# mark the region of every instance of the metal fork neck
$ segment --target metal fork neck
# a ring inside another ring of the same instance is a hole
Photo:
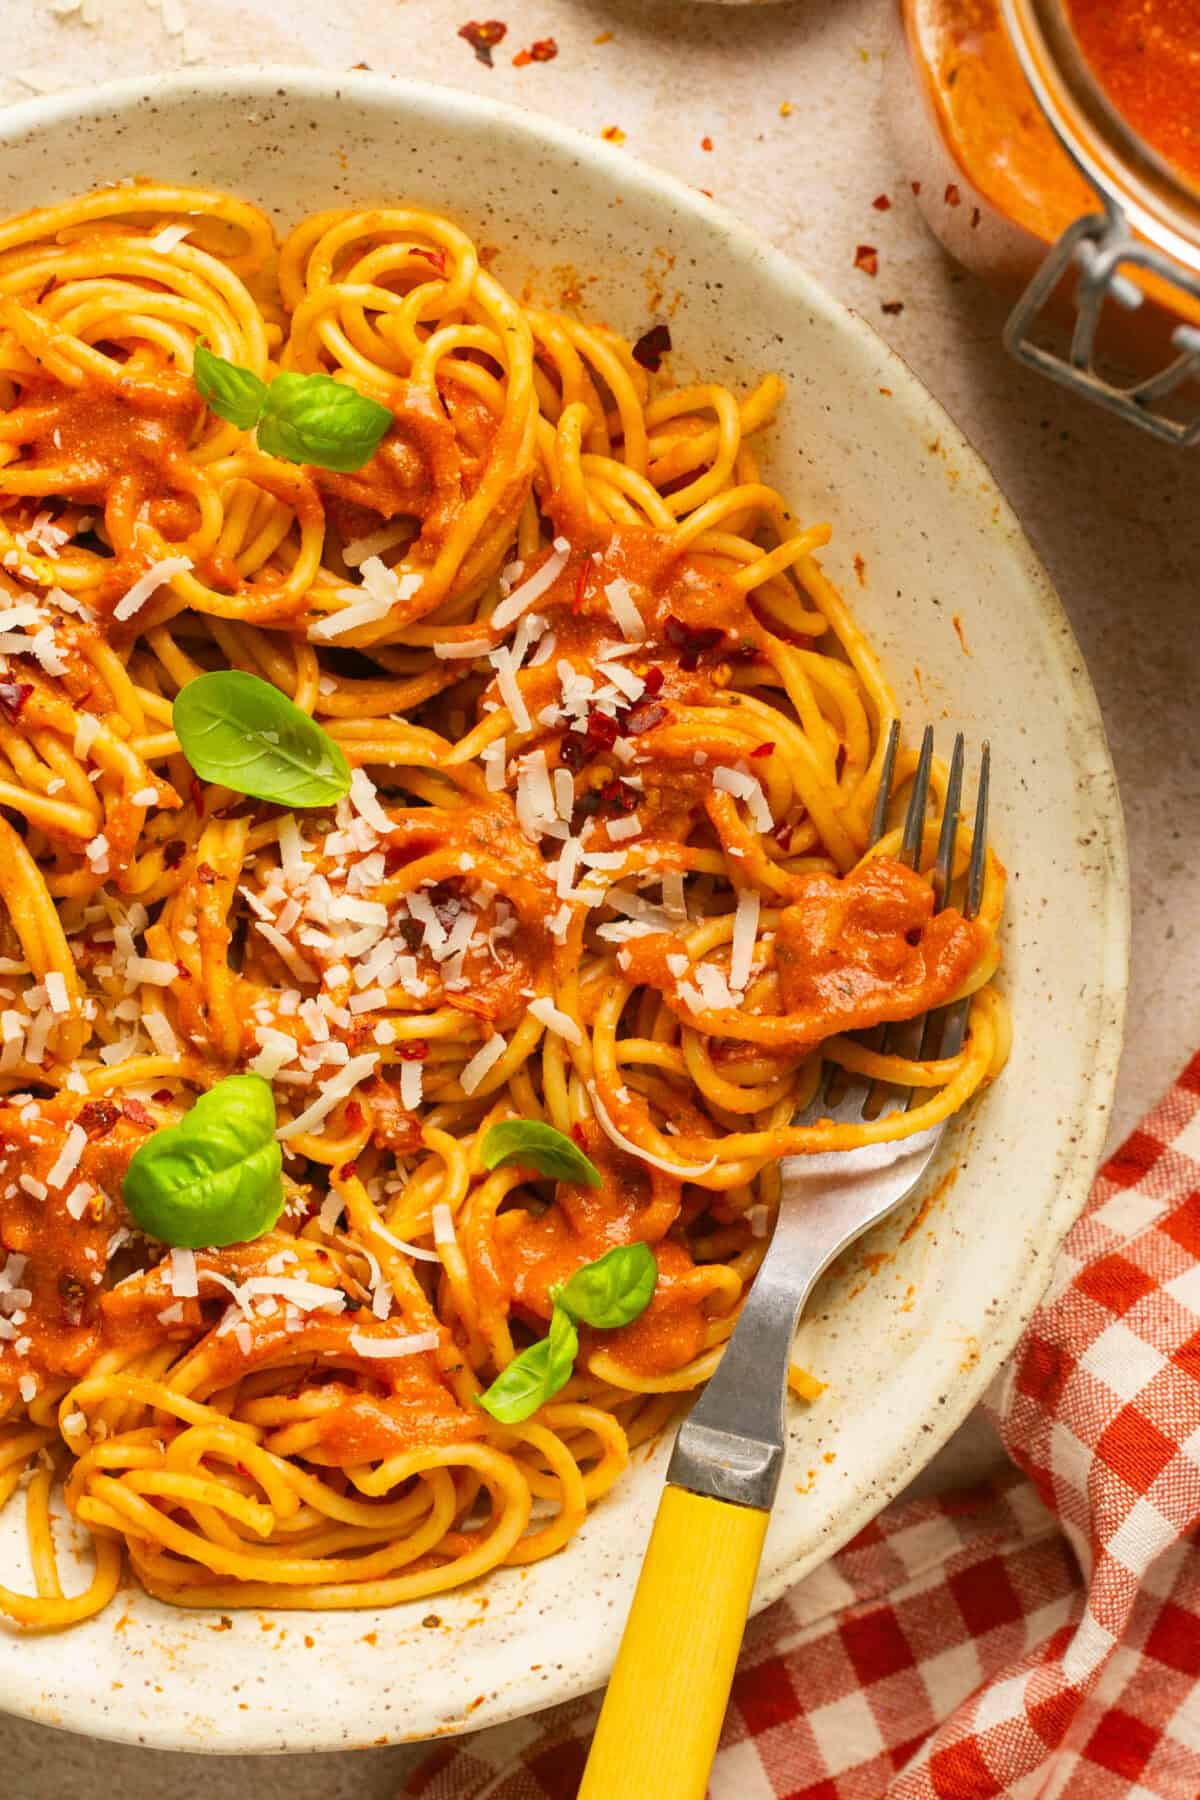
[[[789,1342],[813,1279],[798,1288],[794,1280],[776,1280],[767,1262],[763,1264],[749,1293],[738,1322],[736,1355],[727,1351],[695,1407],[680,1428],[667,1472],[667,1481],[702,1495],[757,1509],[771,1509],[784,1460],[786,1387],[770,1377],[778,1362],[780,1344]]]

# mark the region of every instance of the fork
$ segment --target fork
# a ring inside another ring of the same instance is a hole
[[[579,1793],[579,1800],[703,1800],[748,1612],[769,1516],[784,1463],[786,1374],[799,1315],[817,1280],[839,1253],[913,1194],[945,1129],[945,1121],[900,1141],[783,1159],[781,1201],[775,1231],[720,1363],[678,1434],[653,1530]],[[937,1013],[886,1028],[881,1048],[907,1056],[956,1054],[965,1040],[970,1001],[966,996]],[[860,1120],[869,1106],[884,1114],[908,1108],[912,1093],[893,1089],[884,1093],[864,1078],[851,1077],[843,1090],[827,1076],[795,1123]],[[961,732],[955,740],[932,876],[935,910],[945,906],[952,878],[963,780],[964,746]],[[924,840],[933,751],[933,729],[925,730],[902,834],[900,860],[918,868]],[[971,918],[979,911],[985,865],[990,753],[983,744],[963,912]],[[888,737],[869,839],[875,845],[884,834],[900,730],[895,722]]]

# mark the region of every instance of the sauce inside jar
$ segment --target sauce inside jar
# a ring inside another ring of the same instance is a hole
[[[1069,0],[1069,16],[1077,41],[1095,77],[1116,110],[1137,134],[1194,185],[1200,186],[1200,0]]]

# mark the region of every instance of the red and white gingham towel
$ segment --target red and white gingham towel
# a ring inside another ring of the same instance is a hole
[[[1060,1800],[1197,1800],[1200,1790],[1200,1350],[1200,1055],[1097,1177],[1087,1210],[1065,1241],[1051,1289],[988,1398],[1015,1469],[976,1489],[889,1508],[829,1563],[750,1625],[710,1785],[713,1800]],[[438,1748],[404,1790],[420,1800],[566,1800],[575,1794],[600,1698],[596,1696]]]

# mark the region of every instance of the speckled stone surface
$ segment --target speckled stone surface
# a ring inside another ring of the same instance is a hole
[[[945,260],[913,209],[881,120],[878,93],[886,21],[882,0],[821,0],[754,8],[669,4],[662,0],[504,0],[510,38],[489,71],[454,34],[470,10],[455,0],[234,0],[183,0],[189,30],[172,36],[145,0],[95,0],[97,24],[56,17],[38,0],[0,7],[0,102],[53,87],[200,61],[310,61],[332,69],[361,63],[513,99],[592,131],[619,125],[629,150],[705,188],[746,216],[882,330],[973,439],[1006,491],[1060,588],[1099,693],[1124,795],[1134,882],[1133,995],[1115,1128],[1125,1128],[1162,1087],[1198,1037],[1194,899],[1200,867],[1200,773],[1194,699],[1200,679],[1200,633],[1194,628],[1200,544],[1192,462],[1133,435],[1013,367],[998,346],[1003,307]],[[276,1765],[212,1758],[201,1772],[190,1759],[58,1737],[39,1728],[0,1720],[0,1745],[20,1800],[75,1799],[112,1784],[135,1800],[175,1800],[203,1788],[217,1800],[335,1800],[392,1794],[411,1751],[379,1751]],[[993,1453],[986,1432],[968,1428],[921,1482],[969,1478]],[[561,49],[555,62],[513,69],[510,52],[552,33]],[[856,245],[876,245],[880,272],[874,280],[853,267]],[[880,192],[893,198],[887,213],[871,207]],[[881,305],[897,299],[905,310],[884,316]]]

